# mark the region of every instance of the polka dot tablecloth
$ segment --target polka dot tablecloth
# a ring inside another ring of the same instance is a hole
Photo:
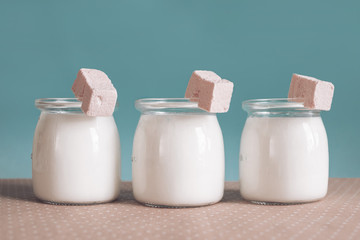
[[[104,204],[84,206],[73,206],[51,205],[39,202],[34,196],[30,179],[1,179],[0,184],[0,239],[144,239],[360,239],[360,179],[330,179],[328,196],[323,200],[313,203],[283,206],[267,206],[251,204],[241,199],[238,189],[239,185],[233,182],[226,183],[226,188],[223,200],[217,204],[205,207],[176,209],[166,209],[146,207],[136,202],[132,196],[131,183],[127,182],[122,183],[121,195],[115,202]]]

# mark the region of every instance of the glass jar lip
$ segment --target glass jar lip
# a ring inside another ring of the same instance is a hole
[[[254,111],[271,110],[298,111],[306,111],[319,112],[322,110],[312,109],[304,107],[304,99],[302,98],[268,98],[266,99],[253,99],[247,100],[242,102],[242,107],[245,111],[249,112]]]
[[[58,109],[77,108],[81,108],[81,104],[83,103],[76,98],[41,98],[35,100],[35,106],[39,109],[46,109],[50,108],[53,109],[60,108]]]
[[[38,109],[42,110],[55,111],[59,111],[78,112],[82,112],[81,107],[82,103],[79,99],[75,98],[40,98],[35,100],[35,105]],[[114,110],[115,112],[118,108],[118,104],[117,102]]]
[[[198,106],[198,102],[194,101],[189,100],[191,99],[185,98],[142,98],[144,99],[139,99],[135,101],[135,108],[139,111],[143,113],[155,112],[170,113],[184,113],[188,112],[192,113],[196,112],[197,113],[203,113],[210,114],[210,113],[206,111],[199,108]]]

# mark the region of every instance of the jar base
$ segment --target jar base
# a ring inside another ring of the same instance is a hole
[[[194,205],[178,205],[180,206],[172,205],[164,205],[151,203],[147,203],[139,202],[141,204],[148,207],[157,208],[164,208],[175,209],[190,208],[194,208],[207,206],[215,204],[219,202],[220,201],[217,201],[213,202],[204,204]]]
[[[290,203],[282,202],[271,202],[255,201],[250,201],[251,203],[259,205],[274,205],[272,206],[277,205],[297,205],[307,203],[305,202],[288,202]]]
[[[167,208],[178,209],[185,208],[189,208],[189,206],[174,206],[160,205],[145,203],[140,203],[148,207],[157,208]]]
[[[254,204],[261,205],[298,205],[302,204],[311,203],[319,201],[323,199],[323,197],[321,198],[307,201],[303,201],[295,202],[297,201],[291,202],[272,202],[260,201],[250,200],[246,200]]]
[[[97,201],[85,203],[67,202],[60,202],[46,200],[38,199],[39,201],[43,203],[52,205],[67,206],[79,206],[94,205],[107,203],[115,201],[116,199],[111,200],[107,201]]]

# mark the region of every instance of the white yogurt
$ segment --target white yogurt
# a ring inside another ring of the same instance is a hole
[[[82,113],[60,112],[54,112],[42,111],[36,128],[34,137],[32,158],[33,162],[33,187],[35,195],[40,199],[44,201],[59,203],[80,204],[85,204],[105,202],[116,199],[119,194],[120,188],[120,142],[116,124],[112,116],[106,117],[91,117],[87,116]]]
[[[136,131],[133,145],[132,168],[133,190],[135,198],[140,202],[147,204],[159,206],[172,206],[176,207],[197,206],[211,204],[220,201],[223,195],[224,185],[224,150],[222,133],[215,114],[169,113],[158,114],[145,114],[141,115]]]
[[[241,138],[240,153],[240,190],[242,197],[248,200],[260,202],[293,203],[307,202],[321,199],[327,194],[328,180],[328,146],[327,135],[322,120],[320,116],[314,117],[249,117],[246,122]]]

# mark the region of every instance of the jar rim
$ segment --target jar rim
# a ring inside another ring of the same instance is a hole
[[[39,109],[49,109],[47,108],[56,109],[60,109],[77,108],[81,108],[81,101],[80,101],[76,98],[41,98],[35,100],[35,106]]]
[[[188,98],[142,98],[144,99],[139,99],[135,101],[135,108],[139,111],[143,113],[153,113],[157,112],[166,113],[187,113],[185,112],[194,113],[198,113],[211,114],[204,110],[203,110],[198,107],[198,102],[189,100]]]
[[[253,99],[247,100],[242,102],[242,107],[245,111],[249,112],[253,111],[270,110],[274,110],[295,111],[306,111],[319,112],[322,110],[306,108],[304,105],[304,99],[302,98],[269,98],[267,99]]]
[[[38,109],[42,110],[51,111],[55,111],[74,112],[82,112],[81,107],[82,103],[79,99],[75,98],[40,98],[35,100],[35,105]],[[118,108],[118,104],[117,102],[114,110],[115,112]]]

